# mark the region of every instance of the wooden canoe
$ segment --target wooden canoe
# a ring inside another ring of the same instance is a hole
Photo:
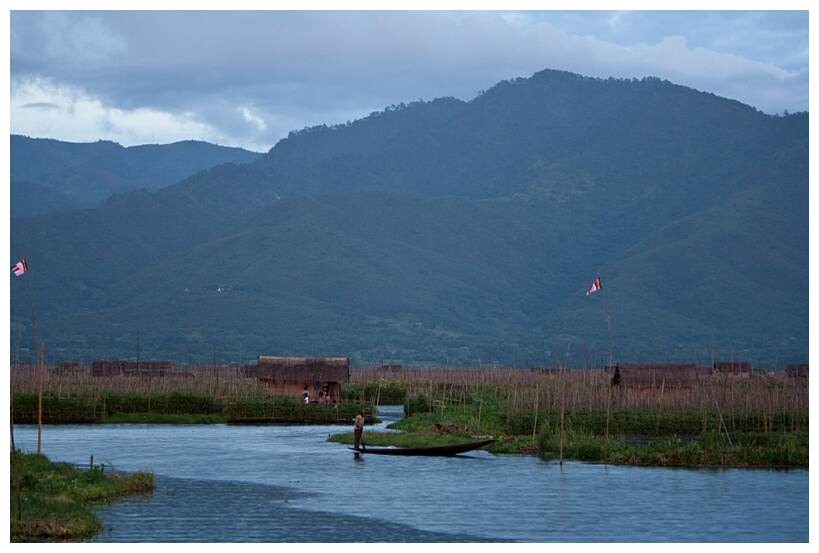
[[[386,455],[413,456],[452,456],[481,448],[494,442],[494,438],[483,441],[440,446],[400,448],[394,447],[379,448],[365,447],[357,450],[349,448],[357,453]]]

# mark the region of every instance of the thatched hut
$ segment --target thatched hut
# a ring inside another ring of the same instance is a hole
[[[611,376],[611,385],[626,388],[638,389],[653,388],[689,388],[699,384],[701,373],[706,372],[692,364],[617,364],[613,366],[607,366],[606,370]]]
[[[788,377],[797,378],[809,378],[809,364],[790,364],[786,366],[786,373]]]
[[[751,367],[750,362],[728,361],[722,361],[718,362],[714,362],[712,368],[714,374],[737,375],[749,376],[751,372]]]
[[[558,376],[567,372],[566,370],[561,368],[538,367],[534,367],[530,369],[530,373],[552,376]]]
[[[96,377],[111,376],[133,376],[140,377],[144,376],[159,377],[170,375],[173,366],[170,361],[130,361],[108,360],[93,360],[91,366],[91,375]]]
[[[264,382],[267,390],[274,395],[285,395],[303,398],[305,393],[310,401],[325,401],[335,403],[339,402],[341,395],[341,385],[349,381],[349,358],[319,358],[259,356],[257,365],[245,365],[242,370],[245,376],[259,379]]]

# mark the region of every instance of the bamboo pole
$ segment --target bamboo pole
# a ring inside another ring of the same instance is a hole
[[[38,447],[37,449],[38,455],[41,454],[42,448],[42,413],[44,374],[44,366],[43,368],[44,360],[44,344],[43,342],[42,349],[39,355],[38,362]]]
[[[560,415],[560,436],[559,457],[560,467],[563,463],[564,433],[564,423],[565,401],[565,375],[562,373],[560,377],[561,381],[561,392]]]
[[[539,382],[535,388],[535,413],[534,418],[532,439],[533,441],[536,439],[538,418],[539,410]]]

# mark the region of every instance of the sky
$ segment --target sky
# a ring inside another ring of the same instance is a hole
[[[371,3],[344,2],[344,11],[322,9],[326,4],[304,0],[291,10],[254,11],[258,3],[227,3],[197,4],[207,11],[165,11],[177,2],[121,2],[116,5],[130,11],[97,11],[112,4],[97,2],[67,3],[74,11],[52,11],[49,2],[11,0],[8,13],[10,133],[75,142],[110,140],[127,146],[195,140],[265,152],[290,133],[310,126],[343,124],[399,104],[451,96],[468,102],[500,81],[529,76],[544,69],[564,70],[590,77],[640,78],[650,76],[736,100],[770,114],[809,110],[809,15],[806,2],[755,3],[790,11],[732,11],[755,2],[712,2],[706,5],[720,11],[613,11],[614,2],[572,3],[587,10],[504,11],[496,3],[464,2],[409,3],[401,10],[380,11]],[[507,4],[525,8],[548,3],[522,1]]]

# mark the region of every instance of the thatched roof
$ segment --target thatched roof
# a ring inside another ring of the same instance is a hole
[[[323,358],[289,357],[259,356],[257,365],[247,365],[242,368],[245,376],[282,382],[324,381],[329,382],[349,382],[349,358]]]
[[[553,368],[541,367],[534,367],[530,369],[530,373],[536,373],[553,376],[557,376],[562,374],[566,372],[565,369],[551,367]]]
[[[626,387],[639,388],[671,388],[690,387],[698,384],[700,375],[704,376],[708,369],[699,369],[693,364],[618,364],[611,367],[607,367],[606,371],[612,375],[612,384]]]
[[[116,376],[120,375],[129,376],[165,376],[171,373],[173,366],[170,361],[125,361],[93,360],[91,366],[91,376]]]
[[[751,367],[750,362],[728,361],[722,361],[720,362],[714,362],[713,367],[713,371],[716,373],[731,374],[738,374],[743,373],[748,375],[751,371]]]
[[[786,366],[786,374],[790,377],[809,378],[809,364],[790,364]]]

